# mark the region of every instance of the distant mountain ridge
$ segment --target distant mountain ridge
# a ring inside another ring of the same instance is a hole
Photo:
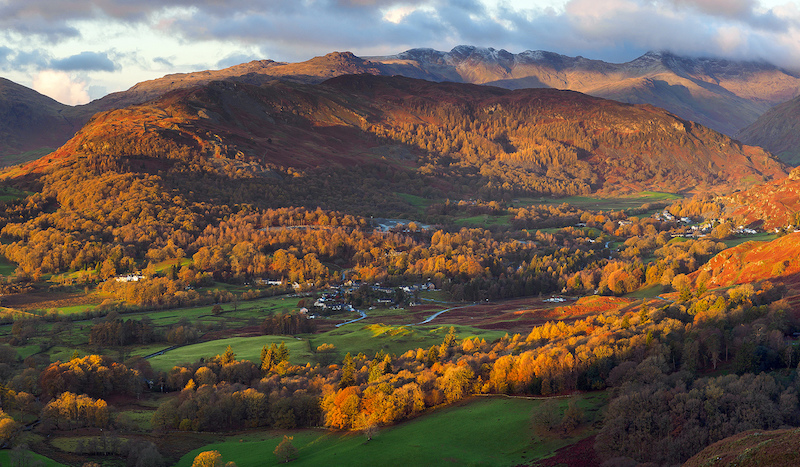
[[[33,90],[0,77],[0,155],[16,155],[49,147],[53,149],[61,145],[84,124],[88,118],[81,107],[72,107],[58,102]]]
[[[139,83],[128,90],[111,94],[85,105],[72,108],[52,101],[47,107],[36,103],[45,97],[33,92],[16,104],[0,98],[0,114],[9,117],[0,121],[0,133],[10,143],[0,144],[0,157],[44,147],[55,147],[62,144],[96,112],[145,103],[172,91],[224,80],[260,85],[275,79],[305,83],[319,83],[327,79],[348,74],[397,75],[437,82],[447,81],[491,85],[508,89],[539,88],[567,89],[626,103],[647,103],[663,108],[686,120],[690,120],[729,135],[752,123],[771,106],[788,100],[800,94],[800,75],[763,63],[681,57],[665,52],[650,52],[630,62],[617,64],[543,51],[527,51],[517,54],[491,48],[458,46],[447,52],[425,49],[413,49],[391,56],[360,58],[349,52],[335,52],[298,63],[257,60],[223,69],[174,74]],[[32,111],[28,120],[9,109],[21,102]],[[32,119],[42,121],[49,119],[54,125],[24,123]],[[58,116],[66,117],[66,123],[58,120]]]
[[[791,165],[800,165],[800,96],[771,108],[752,124],[742,130],[737,137],[747,144],[756,145],[763,147]]]
[[[389,67],[398,74],[437,81],[445,80],[493,85],[510,89],[541,87],[573,90],[600,97],[631,103],[656,105],[689,120],[695,121],[718,131],[731,135],[751,123],[771,106],[784,102],[800,94],[800,73],[787,71],[766,63],[733,61],[721,59],[681,57],[667,52],[650,52],[632,61],[618,64],[578,57],[571,57],[545,51],[526,51],[516,55],[500,49],[459,46],[447,53],[428,49],[413,49],[393,56],[365,58]]]
[[[392,56],[359,57],[349,52],[335,52],[300,63],[288,63],[260,60],[238,65],[221,70],[168,75],[162,78],[139,83],[127,91],[110,95],[100,100],[99,106],[107,110],[107,103],[142,103],[172,89],[207,83],[217,79],[229,79],[258,85],[275,78],[307,83],[317,83],[339,75],[364,73],[387,76],[397,75],[437,82],[447,81],[498,86],[508,89],[537,88],[566,89],[627,103],[650,104],[663,108],[685,119],[694,121],[731,136],[753,122],[769,108],[800,95],[800,73],[787,71],[767,63],[681,57],[667,52],[650,52],[632,61],[618,64],[544,51],[527,51],[517,54],[497,49],[460,45],[447,52],[427,48],[411,49]]]

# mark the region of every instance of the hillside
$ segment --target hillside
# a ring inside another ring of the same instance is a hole
[[[80,110],[60,103],[35,91],[0,77],[0,128],[0,154],[7,156],[19,155],[31,151],[36,151],[45,148],[55,149],[72,136],[83,124],[86,120],[79,117]]]
[[[785,167],[760,149],[743,146],[725,136],[651,106],[632,106],[568,91],[533,89],[511,91],[498,88],[364,75],[338,77],[317,86],[275,82],[259,87],[240,83],[216,82],[197,88],[172,92],[149,104],[98,114],[84,129],[51,156],[31,164],[26,170],[45,171],[50,162],[85,156],[104,167],[121,166],[153,171],[166,169],[180,159],[246,175],[280,177],[288,171],[360,166],[368,162],[395,167],[391,171],[436,180],[434,187],[493,198],[529,194],[584,194],[595,191],[623,193],[647,189],[673,192],[710,190],[722,192],[785,176]]]
[[[358,57],[349,52],[335,52],[303,62],[286,63],[267,60],[253,61],[221,70],[170,75],[138,84],[129,90],[103,98],[98,104],[101,108],[119,107],[123,104],[141,103],[174,89],[207,83],[212,80],[229,79],[254,84],[262,84],[271,79],[290,80],[314,84],[339,75],[364,73],[387,76],[397,75],[437,82],[445,81],[499,86],[509,89],[540,88],[567,89],[628,103],[649,104],[664,108],[687,120],[691,120],[730,135],[753,122],[770,107],[797,96],[800,91],[800,76],[765,63],[761,63],[681,57],[668,53],[649,53],[629,62],[617,64],[543,51],[526,51],[515,55],[504,50],[469,46],[459,46],[448,52],[425,49],[412,49],[393,56],[371,57]]]
[[[753,283],[764,280],[796,282],[796,278],[800,270],[800,233],[791,233],[770,242],[747,242],[732,248],[726,249],[715,256],[692,275],[699,281],[705,283],[707,288],[724,287],[739,284]]]
[[[170,92],[224,79],[259,86],[275,79],[309,84],[348,74],[397,75],[437,82],[443,81],[492,85],[510,89],[539,88],[567,89],[628,103],[649,104],[664,108],[686,120],[696,121],[708,127],[730,135],[753,122],[771,106],[796,97],[800,88],[800,76],[767,64],[681,57],[666,53],[649,53],[630,62],[617,64],[541,51],[526,51],[519,54],[468,46],[459,46],[448,52],[425,49],[413,49],[393,56],[360,58],[349,52],[334,52],[302,62],[292,63],[258,60],[223,69],[173,74],[140,83],[125,91],[113,93],[86,105],[72,108],[53,102],[46,103],[32,91],[4,80],[4,88],[14,88],[17,96],[27,95],[24,99],[0,101],[0,115],[7,117],[0,122],[0,131],[10,143],[0,146],[0,156],[5,157],[22,152],[61,145],[95,113],[144,103]],[[14,107],[14,101],[25,107],[24,113]],[[59,114],[67,118],[66,122],[58,119]]]
[[[742,141],[748,144],[761,146],[777,156],[786,163],[797,166],[800,162],[800,96],[770,109],[750,125],[743,129],[737,136]]]
[[[170,74],[163,77],[138,83],[126,91],[110,94],[91,104],[101,110],[124,107],[128,105],[143,103],[161,96],[173,90],[189,88],[194,86],[207,84],[213,81],[226,80],[258,85],[277,79],[303,83],[319,83],[327,79],[346,74],[359,74],[363,73],[392,75],[385,67],[358,57],[349,52],[333,52],[324,56],[316,57],[306,61],[296,63],[276,62],[272,60],[257,60],[232,66],[221,70],[207,70],[195,72]]]
[[[798,440],[800,440],[800,429],[784,429],[780,430],[768,431],[755,430],[747,431],[719,441],[709,446],[684,463],[684,467],[701,467],[719,465],[735,465],[743,467],[764,467],[797,465],[800,461],[800,452],[798,448]]]
[[[795,169],[786,177],[777,179],[728,196],[719,197],[719,201],[725,206],[725,214],[740,220],[744,224],[752,224],[765,229],[781,228],[787,226],[797,226],[800,220],[797,214],[800,209],[800,170]]]
[[[0,127],[0,165],[7,165],[32,159],[36,156],[19,159],[10,157],[28,151],[41,151],[45,148],[53,149],[62,145],[96,113],[144,103],[172,91],[210,83],[216,80],[229,80],[258,85],[277,79],[305,83],[318,83],[326,79],[344,74],[368,73],[390,75],[380,64],[370,63],[351,54],[334,52],[324,56],[298,63],[286,63],[262,60],[245,63],[220,70],[209,70],[190,73],[171,74],[157,79],[142,82],[125,91],[113,93],[82,106],[73,107],[59,103],[32,90],[7,80],[0,80]]]

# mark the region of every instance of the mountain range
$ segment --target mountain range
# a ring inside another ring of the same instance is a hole
[[[45,152],[62,144],[96,112],[147,102],[171,91],[223,80],[260,85],[276,79],[311,84],[346,74],[398,75],[431,81],[482,84],[511,89],[536,88],[568,89],[625,103],[650,104],[663,108],[686,120],[690,120],[729,135],[753,123],[771,107],[800,95],[800,74],[763,63],[680,57],[666,52],[650,52],[630,62],[617,64],[541,51],[528,51],[516,54],[490,48],[459,46],[447,53],[429,49],[414,49],[392,56],[360,58],[348,52],[335,52],[300,63],[286,63],[269,60],[254,61],[219,70],[167,75],[161,78],[140,83],[125,91],[111,94],[83,106],[65,106],[8,81],[0,82],[0,115],[6,116],[0,124],[0,135],[5,136],[0,152],[8,164],[18,161],[8,157],[34,150]]]
[[[646,190],[677,192],[709,191],[723,193],[786,176],[788,167],[759,148],[744,146],[726,136],[652,106],[635,106],[573,92],[549,89],[508,90],[494,87],[362,74],[337,77],[316,85],[276,81],[261,86],[218,80],[202,86],[171,91],[154,101],[96,114],[71,140],[50,155],[19,169],[30,172],[44,171],[85,158],[101,171],[111,167],[154,173],[168,171],[179,165],[181,171],[214,171],[238,178],[281,179],[301,171],[326,171],[371,165],[380,165],[381,178],[405,177],[445,192],[498,197],[543,193],[558,195],[583,194],[599,191],[622,194]]]
[[[800,97],[796,97],[790,101],[777,105],[766,112],[753,123],[740,132],[737,137],[748,144],[761,146],[791,165],[800,165]]]

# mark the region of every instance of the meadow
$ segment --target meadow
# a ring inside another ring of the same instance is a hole
[[[511,466],[529,463],[552,456],[556,450],[593,434],[591,426],[599,418],[600,408],[607,398],[602,392],[574,396],[584,412],[583,423],[575,432],[566,435],[554,432],[545,433],[531,420],[546,400],[530,398],[477,397],[453,406],[440,409],[426,415],[394,426],[383,428],[370,441],[361,433],[347,433],[312,430],[304,430],[291,433],[275,432],[245,436],[237,435],[192,451],[182,458],[176,467],[190,467],[195,456],[204,451],[217,450],[222,454],[224,461],[235,461],[238,467],[279,465],[283,464],[272,453],[285,434],[293,435],[292,443],[299,450],[291,464],[313,466],[323,465],[380,466],[408,465],[412,466],[452,464],[457,465],[472,465]],[[567,406],[568,398],[559,398],[553,408],[560,417]]]
[[[249,360],[253,362],[259,362],[262,348],[273,343],[277,344],[284,343],[290,352],[290,363],[301,365],[312,360],[313,356],[308,346],[308,340],[298,338],[278,336],[259,336],[255,337],[236,337],[221,339],[184,346],[149,359],[152,368],[157,371],[169,371],[173,366],[197,362],[200,358],[208,358],[223,354],[229,345],[236,355],[237,360]]]

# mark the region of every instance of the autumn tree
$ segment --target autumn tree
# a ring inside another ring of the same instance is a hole
[[[297,452],[297,448],[292,444],[293,437],[286,436],[285,434],[283,439],[277,446],[273,452],[276,457],[286,463],[288,463],[292,458],[296,456]]]
[[[343,361],[341,377],[339,383],[339,388],[345,388],[351,386],[355,384],[355,363],[352,355],[348,352],[345,356]]]
[[[236,356],[232,349],[231,345],[227,345],[225,352],[222,355],[218,356],[220,363],[223,365],[229,364],[235,362],[235,358]]]
[[[0,409],[0,446],[7,446],[14,439],[21,429],[21,425],[10,416]]]
[[[224,467],[224,464],[222,456],[219,451],[213,450],[215,451],[206,451],[202,452],[195,457],[192,464],[192,467]]]
[[[69,392],[64,392],[56,399],[47,404],[42,411],[41,418],[52,422],[61,429],[67,429],[79,427],[93,427],[104,428],[108,425],[109,419],[109,413],[107,403],[101,399],[94,399],[85,395],[79,395]]]

